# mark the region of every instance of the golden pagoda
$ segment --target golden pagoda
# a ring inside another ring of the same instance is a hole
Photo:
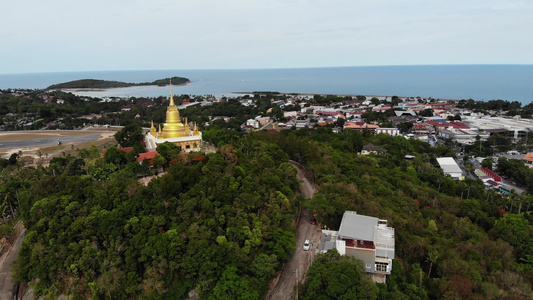
[[[149,151],[155,151],[158,145],[166,142],[170,142],[182,148],[183,151],[196,151],[200,150],[202,143],[202,134],[198,129],[195,122],[194,125],[194,131],[190,128],[187,119],[185,124],[182,123],[179,111],[174,102],[172,88],[170,84],[170,102],[166,112],[166,122],[164,123],[162,128],[160,123],[158,126],[159,128],[157,132],[152,120],[150,131],[145,136],[146,149]]]
[[[181,122],[179,111],[173,100],[173,95],[171,83],[170,84],[170,103],[167,108],[166,117],[166,121],[163,126],[163,130],[161,138],[173,138],[186,136],[191,135],[186,130],[185,126]]]

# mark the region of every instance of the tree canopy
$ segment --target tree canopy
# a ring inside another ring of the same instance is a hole
[[[312,300],[318,299],[322,300],[331,299],[366,299],[370,300],[374,299],[378,299],[378,289],[364,270],[363,262],[348,256],[342,256],[334,249],[324,254],[317,255],[307,273],[307,277],[301,298]]]
[[[380,134],[349,132],[335,134],[328,128],[275,132],[254,132],[248,134],[215,126],[204,132],[204,138],[217,145],[217,152],[177,158],[177,162],[164,169],[168,172],[144,186],[138,182],[137,176],[150,172],[149,168],[109,148],[110,156],[101,158],[99,150],[80,151],[79,156],[54,158],[48,167],[21,168],[23,162],[5,163],[0,170],[0,199],[4,199],[4,215],[18,209],[27,229],[25,238],[14,269],[16,281],[32,284],[37,295],[72,295],[73,299],[182,299],[194,288],[202,299],[261,299],[268,289],[268,283],[295,250],[294,224],[298,205],[296,171],[287,161],[291,159],[303,164],[319,188],[314,197],[301,203],[304,208],[310,209],[320,223],[338,229],[344,211],[349,210],[387,220],[395,230],[395,256],[392,272],[385,284],[371,283],[358,267],[359,263],[332,252],[317,258],[307,276],[308,280],[300,291],[309,299],[351,298],[360,297],[387,299],[495,298],[532,299],[533,263],[531,256],[532,215],[529,195],[505,197],[485,188],[481,180],[454,181],[435,166],[437,157],[454,153],[444,146],[431,147],[428,143]],[[357,155],[368,142],[388,150],[382,155]],[[167,149],[168,158],[174,157],[173,149]],[[334,279],[332,274],[349,274],[348,279],[339,275]],[[404,158],[406,153],[415,156],[410,161]]]
[[[123,164],[111,159],[98,167],[116,170],[103,177],[72,174],[64,166],[37,181],[28,192],[35,196],[25,200],[22,209],[27,231],[16,267],[16,278],[23,282],[32,282],[36,295],[57,295],[61,293],[104,299],[125,299],[135,295],[142,295],[156,299],[180,299],[195,287],[202,297],[231,298],[256,299],[268,290],[268,281],[291,254],[295,246],[294,231],[296,172],[287,162],[288,156],[275,145],[250,139],[242,139],[243,145],[248,151],[226,146],[200,160],[192,160],[171,165],[166,175],[154,180],[146,187],[139,184],[135,175],[140,165],[135,162]],[[70,157],[59,166],[69,165]]]
[[[130,124],[125,126],[119,131],[114,135],[117,142],[123,147],[132,147],[144,140],[144,136],[142,131],[142,127],[138,124]]]

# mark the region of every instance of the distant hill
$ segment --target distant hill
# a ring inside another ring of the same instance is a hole
[[[169,85],[171,79],[174,85],[180,85],[185,84],[190,82],[189,78],[179,77],[175,76],[170,78],[159,79],[152,82],[136,83],[130,83],[117,81],[113,81],[93,79],[84,79],[61,83],[49,86],[47,89],[77,89],[81,88],[94,89],[98,89],[115,88],[137,86],[146,86],[153,85],[162,86]]]

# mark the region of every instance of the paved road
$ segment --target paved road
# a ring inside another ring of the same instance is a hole
[[[320,231],[317,226],[310,224],[310,218],[307,212],[303,211],[301,216],[296,235],[297,237],[297,246],[294,254],[285,265],[280,279],[278,283],[273,289],[273,294],[267,299],[278,300],[284,300],[296,298],[295,289],[295,285],[302,283],[306,272],[313,260],[318,246],[320,242]],[[292,163],[298,170],[297,178],[301,181],[300,188],[301,193],[307,198],[311,198],[316,191],[314,187],[305,176],[305,171],[297,165]],[[311,240],[311,247],[309,251],[303,251],[303,244],[306,239]]]
[[[0,300],[7,300],[12,299],[14,285],[11,279],[10,267],[18,255],[21,245],[23,239],[25,234],[25,229],[23,229],[9,252],[4,255],[7,255],[0,269]]]
[[[58,137],[47,137],[45,138],[40,138],[23,140],[7,141],[0,143],[0,149],[11,149],[15,148],[36,147],[52,145],[58,145]],[[61,136],[61,143],[84,142],[88,142],[94,140],[100,139],[100,134],[87,134],[89,135],[69,136]]]

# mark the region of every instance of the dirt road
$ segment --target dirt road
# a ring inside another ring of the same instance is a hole
[[[311,219],[306,211],[302,211],[296,234],[297,240],[297,246],[294,254],[285,265],[278,283],[273,287],[267,296],[267,299],[278,300],[296,299],[296,284],[300,284],[315,255],[317,247],[320,242],[320,231],[317,226],[310,224]],[[298,170],[297,178],[301,181],[300,188],[300,192],[307,198],[311,198],[314,194],[316,190],[313,184],[309,181],[305,171],[301,166],[296,163],[291,162]],[[306,239],[310,239],[311,246],[309,251],[303,251],[303,244]]]

